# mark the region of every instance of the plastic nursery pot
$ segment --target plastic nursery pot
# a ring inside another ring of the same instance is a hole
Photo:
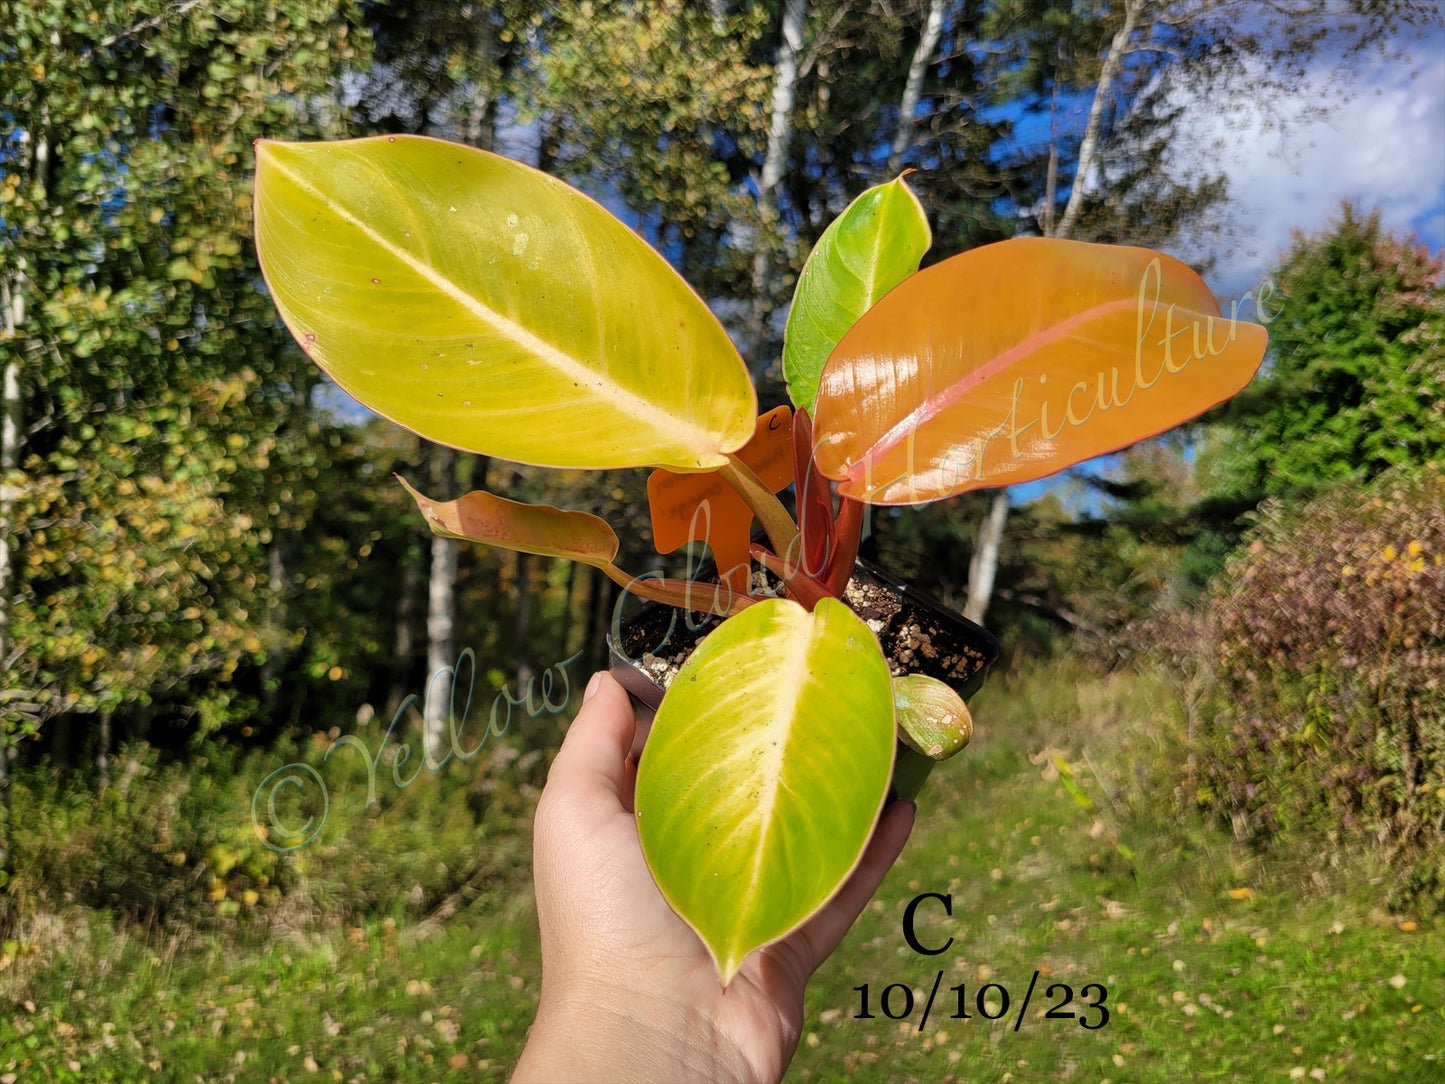
[[[945,682],[967,701],[982,683],[983,675],[1000,654],[1000,643],[989,631],[860,558],[843,599],[875,632],[894,676],[918,672]],[[631,695],[638,721],[638,737],[633,750],[638,751],[669,684],[696,646],[723,619],[690,614],[662,604],[646,603],[630,618],[615,625],[607,638],[611,673]],[[895,771],[894,792],[907,798],[915,794],[935,763],[900,743]]]

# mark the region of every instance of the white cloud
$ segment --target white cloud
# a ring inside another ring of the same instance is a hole
[[[1228,175],[1232,205],[1226,210],[1227,233],[1194,242],[1219,259],[1213,278],[1221,295],[1236,296],[1258,281],[1290,243],[1292,229],[1318,231],[1337,213],[1342,200],[1348,199],[1365,209],[1381,208],[1385,225],[1393,231],[1416,231],[1434,251],[1445,247],[1445,32],[1436,29],[1426,39],[1408,44],[1409,60],[1371,63],[1355,82],[1354,95],[1323,118],[1308,118],[1308,111],[1333,97],[1325,71],[1306,79],[1293,100],[1275,103],[1270,117],[1240,109],[1226,123],[1209,101],[1198,102],[1190,126],[1201,146],[1218,137],[1224,144],[1210,164]]]

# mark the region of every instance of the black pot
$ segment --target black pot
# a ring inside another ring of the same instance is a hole
[[[1000,644],[990,632],[860,558],[844,599],[873,629],[895,674],[922,673],[946,682],[966,701],[981,685],[985,671],[1000,655]],[[631,695],[639,724],[634,750],[638,751],[666,689],[661,682],[676,657],[688,654],[723,618],[688,614],[663,604],[647,603],[626,621],[616,621],[607,639],[611,673]],[[911,764],[908,771],[920,773],[919,785],[932,763],[908,750],[912,757],[899,759],[898,790],[908,796],[903,784],[904,760],[916,757],[925,764]],[[902,646],[920,639],[911,627],[924,634],[932,652],[925,654]]]

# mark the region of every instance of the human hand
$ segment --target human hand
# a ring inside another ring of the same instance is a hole
[[[574,1080],[777,1081],[790,1062],[801,1031],[805,983],[842,939],[902,849],[913,823],[913,805],[899,801],[887,808],[853,876],[823,909],[795,933],[750,955],[727,988],[722,987],[706,947],[688,925],[671,910],[653,881],[641,850],[632,807],[637,765],[630,755],[635,725],[630,697],[609,675],[597,674],[589,684],[582,707],[552,765],[535,819],[534,876],[544,965],[539,1010],[513,1082]]]

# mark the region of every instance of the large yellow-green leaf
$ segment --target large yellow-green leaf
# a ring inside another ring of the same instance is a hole
[[[812,412],[817,396],[819,375],[837,343],[862,314],[900,282],[916,272],[921,258],[931,244],[931,232],[919,201],[901,177],[863,192],[826,230],[810,254],[799,277],[785,331],[783,366],[789,392],[795,408]]]
[[[876,504],[922,503],[972,489],[1032,480],[1167,430],[1232,396],[1248,383],[1264,357],[1267,335],[1261,326],[1222,318],[1218,304],[1199,276],[1177,260],[1145,249],[1049,239],[1020,239],[975,249],[909,277],[864,314],[838,345],[823,372],[814,420],[815,460],[824,474],[841,482],[841,493]]]
[[[285,321],[307,354],[361,403],[437,442],[517,461],[561,468],[663,466],[682,471],[717,468],[751,437],[757,404],[746,368],[716,318],[660,256],[598,204],[553,178],[496,155],[436,140],[398,136],[329,143],[258,143],[255,206],[257,248],[266,280]]]
[[[857,864],[886,796],[896,746],[891,678],[878,643],[865,624],[839,601],[824,598],[811,614],[790,600],[760,601],[723,624],[705,640],[676,677],[659,710],[639,766],[635,804],[642,847],[656,881],[669,903],[698,933],[711,952],[722,981],[727,984],[748,952],[788,934],[811,916],[833,895]]]

